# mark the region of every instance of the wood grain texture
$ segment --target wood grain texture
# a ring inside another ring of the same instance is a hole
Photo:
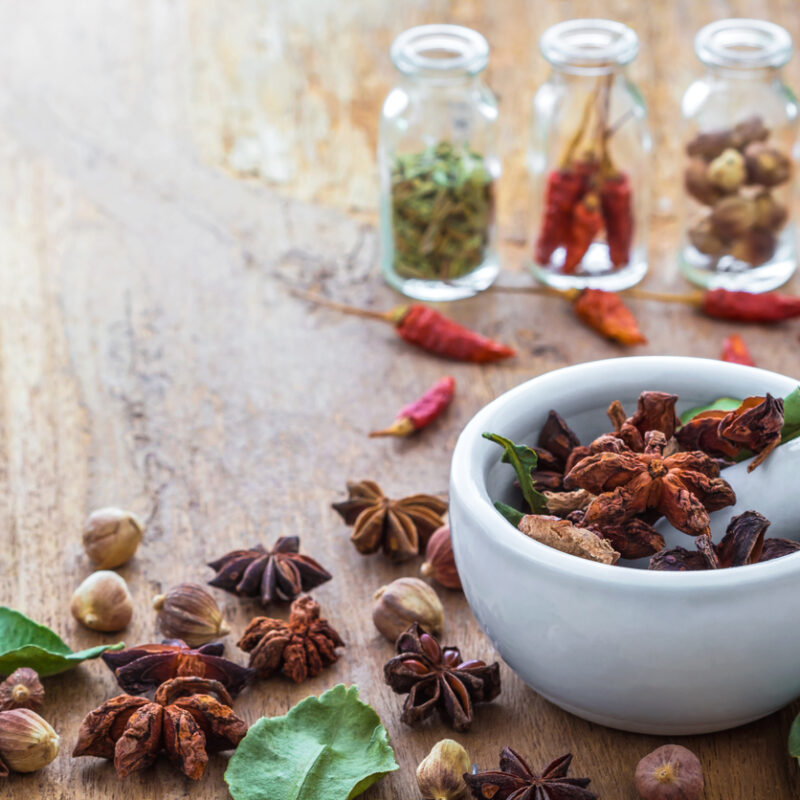
[[[451,732],[437,722],[412,732],[399,722],[400,700],[383,685],[380,668],[393,650],[373,629],[369,616],[370,596],[379,585],[416,569],[359,556],[347,542],[349,532],[330,509],[348,478],[374,477],[390,494],[446,493],[450,453],[461,427],[487,400],[527,378],[566,364],[624,354],[576,325],[567,306],[553,299],[492,292],[446,309],[459,320],[517,345],[521,356],[507,364],[482,368],[441,362],[411,350],[380,324],[313,309],[287,295],[287,286],[309,287],[380,309],[398,301],[376,274],[374,150],[378,109],[392,78],[386,50],[393,35],[407,25],[444,18],[484,30],[493,47],[490,81],[500,95],[505,163],[500,206],[506,284],[528,284],[520,268],[527,225],[523,160],[529,99],[545,71],[535,43],[544,26],[563,18],[598,12],[629,22],[643,38],[634,73],[649,100],[657,142],[652,286],[675,287],[676,107],[695,67],[690,44],[695,29],[712,18],[738,14],[772,18],[800,37],[800,19],[791,0],[690,2],[475,0],[387,2],[175,0],[171,2],[11,0],[0,5],[0,243],[0,567],[0,600],[52,626],[76,648],[114,639],[80,629],[65,610],[73,588],[91,571],[80,545],[80,527],[88,511],[107,503],[131,507],[149,520],[145,546],[122,572],[137,602],[135,620],[124,636],[129,645],[154,639],[150,597],[176,581],[209,579],[205,562],[234,547],[293,533],[336,577],[314,593],[348,645],[336,666],[300,688],[277,679],[259,685],[236,704],[247,720],[283,713],[301,698],[340,682],[357,683],[388,726],[402,768],[364,798],[417,799],[412,770],[434,742]],[[631,776],[638,759],[665,740],[616,732],[575,719],[539,698],[503,666],[504,691],[496,703],[480,708],[473,733],[460,738],[476,762],[488,767],[508,741],[540,765],[565,751],[575,752],[575,774],[589,775],[601,797],[635,800]],[[69,757],[82,715],[117,692],[104,665],[93,663],[48,681],[45,714],[63,736],[62,753],[46,771],[4,783],[3,798],[223,798],[225,757],[214,757],[199,785],[180,778],[165,760],[120,784],[107,763]],[[707,800],[798,797],[800,777],[784,746],[795,706],[731,733],[683,739],[704,762]],[[700,318],[686,308],[634,304],[651,343],[637,352],[717,356],[723,339],[734,327]],[[451,411],[424,435],[405,443],[365,438],[446,371],[456,376],[460,390]],[[797,325],[746,329],[745,337],[760,366],[798,375]],[[477,657],[495,658],[460,594],[442,591],[448,621],[445,639]],[[236,635],[257,610],[254,605],[217,593]],[[800,87],[800,58],[787,74]]]

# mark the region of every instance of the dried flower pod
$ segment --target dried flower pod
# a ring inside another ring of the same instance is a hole
[[[105,632],[115,632],[124,629],[130,622],[133,612],[133,602],[125,580],[114,571],[102,570],[90,574],[73,593],[70,610],[74,618],[90,629]]]
[[[709,182],[726,193],[735,192],[744,181],[747,175],[744,158],[740,152],[732,148],[727,148],[708,165],[707,176]]]
[[[758,266],[764,264],[772,258],[777,248],[777,240],[774,234],[768,230],[758,229],[751,229],[731,245],[730,252],[733,257],[752,266]]]
[[[133,513],[119,508],[109,507],[94,511],[86,521],[83,531],[83,543],[86,553],[99,569],[109,569],[121,566],[131,559],[142,541],[144,526],[141,520]]]
[[[772,187],[788,181],[791,176],[791,161],[785,154],[773,147],[761,142],[754,142],[747,147],[744,156],[748,183],[761,185],[767,187]]]
[[[699,800],[703,792],[704,782],[701,765],[698,758],[686,748],[679,745],[666,745],[658,748],[646,756],[638,763],[635,774],[636,789],[642,800]]]
[[[465,747],[450,739],[443,739],[436,744],[418,766],[416,773],[417,784],[422,796],[428,800],[457,800],[465,796],[467,788],[463,778],[464,774],[470,771],[471,762]]]
[[[575,526],[568,520],[546,515],[525,515],[517,526],[521,532],[533,539],[557,550],[589,560],[607,564],[615,564],[620,556],[606,540],[601,538],[593,531]]]
[[[421,575],[426,578],[431,577],[438,583],[446,588],[458,590],[462,588],[454,557],[449,524],[437,529],[432,535],[426,548],[425,560],[420,569]]]
[[[173,587],[165,594],[156,596],[153,601],[153,606],[158,612],[157,624],[160,631],[170,639],[180,639],[194,647],[199,646],[226,635],[230,632],[214,597],[201,585],[192,583],[183,583]]]
[[[59,750],[59,737],[49,723],[32,710],[25,708],[20,708],[0,712],[0,757],[11,770],[24,773],[36,771],[43,768],[55,758]]]
[[[726,251],[726,247],[725,243],[720,236],[715,233],[710,218],[706,217],[698,222],[688,230],[688,238],[691,244],[701,253],[711,256],[717,256],[721,255]]]
[[[688,156],[696,156],[709,161],[717,157],[725,150],[733,146],[734,139],[732,130],[728,129],[726,130],[708,131],[698,133],[693,140],[688,143],[686,149]]]
[[[425,582],[417,578],[403,577],[379,588],[375,594],[372,617],[376,627],[389,641],[394,642],[413,622],[418,622],[426,629],[438,635],[442,631],[444,623],[444,613],[442,605],[435,591]]]
[[[0,684],[0,711],[22,708],[27,708],[37,712],[43,704],[45,695],[44,689],[35,670],[26,667],[22,667],[13,672],[9,677]]]
[[[708,173],[708,164],[701,158],[691,158],[684,173],[684,185],[687,192],[699,202],[704,205],[713,205],[723,195],[723,191],[716,185],[710,181]]]
[[[754,198],[755,208],[755,219],[754,223],[756,227],[771,231],[779,231],[784,225],[788,217],[788,212],[786,206],[776,201],[771,192],[767,191],[762,191]]]
[[[717,203],[712,210],[710,217],[713,232],[723,240],[731,240],[743,235],[754,225],[756,212],[754,200],[737,195],[724,198]]]

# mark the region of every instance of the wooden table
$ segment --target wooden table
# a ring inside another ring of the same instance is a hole
[[[569,363],[625,354],[575,324],[568,307],[557,300],[492,292],[446,309],[462,322],[517,345],[521,355],[509,363],[484,368],[444,363],[413,351],[378,324],[311,308],[286,293],[294,285],[380,309],[398,301],[377,276],[374,155],[379,104],[393,78],[386,50],[394,34],[413,23],[445,19],[481,28],[493,47],[490,80],[500,96],[506,172],[500,197],[505,282],[527,283],[521,268],[527,223],[523,166],[528,100],[546,72],[535,43],[544,27],[560,19],[602,12],[635,26],[643,41],[634,72],[650,103],[657,144],[651,287],[681,288],[674,261],[678,100],[697,65],[692,55],[692,32],[714,17],[750,14],[775,19],[800,38],[800,19],[791,0],[720,2],[609,0],[604,2],[292,0],[176,0],[172,2],[9,0],[0,6],[0,228],[3,258],[0,273],[0,515],[0,600],[55,628],[76,648],[114,639],[80,629],[66,611],[72,590],[91,570],[79,541],[85,514],[106,503],[131,507],[147,518],[146,544],[122,572],[135,596],[136,616],[125,637],[129,645],[155,639],[150,597],[172,583],[209,579],[205,562],[234,547],[299,533],[304,547],[336,573],[315,595],[348,644],[336,666],[301,687],[277,679],[257,686],[237,703],[247,720],[283,713],[301,698],[341,682],[357,683],[388,726],[401,768],[364,798],[418,798],[412,771],[434,742],[451,732],[438,722],[413,731],[399,723],[401,701],[381,681],[381,665],[393,652],[369,621],[370,596],[379,585],[417,569],[357,555],[331,506],[349,478],[373,477],[391,494],[446,491],[450,453],[462,425],[487,401],[526,378]],[[477,763],[489,768],[503,744],[513,744],[539,765],[566,751],[575,752],[574,773],[589,776],[602,798],[634,799],[632,776],[637,760],[667,739],[614,732],[572,717],[541,699],[503,666],[503,694],[478,712],[473,733],[460,737]],[[183,780],[165,761],[120,783],[103,761],[69,758],[82,714],[118,692],[103,663],[94,662],[47,682],[46,715],[63,736],[62,753],[47,770],[3,785],[4,798],[221,798],[225,758],[214,757],[200,785]],[[708,800],[798,797],[799,768],[786,754],[786,737],[798,705],[733,732],[684,740],[704,762]],[[686,308],[634,303],[650,344],[636,351],[716,357],[731,326],[702,319]],[[453,410],[423,436],[406,442],[369,440],[364,435],[447,371],[460,382]],[[797,326],[770,329],[748,328],[744,334],[760,366],[798,374]],[[444,592],[448,640],[474,657],[496,657],[460,594]],[[232,627],[229,654],[242,660],[233,643],[257,606],[217,593]],[[800,58],[787,71],[800,87]]]

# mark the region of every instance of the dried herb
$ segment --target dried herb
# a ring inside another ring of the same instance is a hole
[[[487,665],[481,660],[462,661],[458,648],[440,645],[436,639],[415,623],[397,641],[397,655],[385,664],[384,673],[386,683],[398,694],[408,694],[400,720],[411,726],[416,726],[431,716],[435,710],[447,718],[456,731],[468,731],[473,720],[473,703],[491,701],[500,694],[499,664]]]
[[[234,800],[316,800],[331,798],[352,800],[386,775],[398,768],[387,732],[373,708],[359,700],[357,686],[347,688],[340,684],[318,697],[308,697],[296,705],[284,716],[259,719],[251,728],[231,758],[224,778]]]
[[[19,612],[6,607],[0,607],[0,675],[9,675],[20,667],[31,667],[42,677],[53,675],[70,669],[85,660],[95,658],[108,650],[118,650],[124,648],[124,642],[111,645],[101,645],[78,652],[73,652],[58,635],[45,626],[35,622]]]
[[[705,292],[702,297],[702,311],[709,316],[732,321],[755,323],[775,322],[800,316],[800,297],[774,292],[758,294],[744,291],[731,291],[723,289],[714,289]]]
[[[419,494],[396,500],[388,499],[374,481],[366,480],[358,482],[347,482],[348,499],[331,505],[347,524],[354,526],[351,540],[361,554],[372,554],[382,547],[385,554],[394,561],[403,561],[418,555],[432,533],[444,524],[443,515],[447,509],[447,503],[432,495]]]
[[[468,149],[444,141],[421,152],[402,154],[396,159],[391,176],[392,223],[394,254],[394,270],[400,277],[426,280],[452,280],[465,276],[482,265],[486,256],[494,214],[494,198],[493,181],[481,155]]]
[[[525,515],[518,524],[518,529],[527,536],[549,547],[589,560],[607,564],[615,564],[621,555],[614,550],[610,543],[591,530],[575,526],[569,520],[547,515]]]
[[[405,437],[430,425],[452,402],[455,392],[455,379],[450,376],[445,376],[436,383],[417,400],[403,407],[398,413],[393,423],[387,429],[371,432],[369,437],[396,436]]]
[[[103,654],[102,659],[113,673],[119,686],[128,694],[142,694],[173,678],[190,676],[219,681],[233,697],[255,678],[255,671],[222,657],[225,646],[221,643],[206,644],[194,650],[181,640],[165,640],[160,644],[144,644],[118,652]]]
[[[73,757],[92,756],[113,760],[117,774],[121,778],[152,765],[162,748],[186,776],[194,780],[201,778],[208,760],[208,753],[234,748],[245,736],[247,725],[231,709],[232,699],[220,682],[194,677],[183,677],[170,680],[158,687],[153,702],[139,696],[121,695],[111,699],[86,716],[81,725]]]
[[[747,397],[738,408],[731,411],[720,420],[718,427],[719,436],[727,442],[757,454],[748,467],[748,472],[753,470],[762,463],[773,449],[781,443],[784,423],[784,407],[782,398],[773,398],[768,392],[766,397]]]
[[[514,468],[522,494],[532,513],[537,514],[546,511],[546,497],[533,487],[532,472],[536,469],[538,462],[538,456],[534,450],[524,445],[518,445],[501,435],[485,432],[483,437],[501,446],[504,450],[501,462],[510,464]]]
[[[741,403],[741,399],[721,397],[706,405],[691,408],[680,415],[680,422],[683,427],[692,420],[702,414],[712,411],[718,411],[727,412],[738,408]]]
[[[250,654],[250,666],[258,672],[259,677],[267,678],[279,670],[287,677],[298,683],[315,676],[339,659],[334,648],[346,646],[338,634],[325,619],[320,618],[320,606],[310,596],[303,596],[292,602],[288,624],[282,620],[263,617],[257,617],[250,621],[237,646]]]
[[[262,545],[256,545],[248,550],[235,550],[208,564],[217,574],[208,584],[242,596],[257,596],[265,606],[274,601],[291,602],[302,592],[311,590],[331,579],[332,575],[310,556],[299,554],[300,539],[296,536],[280,537],[271,550],[267,551]]]
[[[578,296],[573,305],[574,312],[583,322],[606,338],[625,346],[630,346],[647,343],[646,337],[641,333],[636,319],[617,294],[596,289],[586,289]]]
[[[44,689],[35,670],[24,667],[16,670],[4,681],[0,683],[0,712],[20,708],[25,708],[35,711],[39,711],[43,705],[45,694]]]
[[[597,800],[597,795],[585,788],[591,783],[589,778],[567,778],[573,755],[568,753],[552,762],[539,774],[535,773],[528,764],[516,751],[506,746],[501,752],[499,770],[479,772],[475,774],[465,774],[464,779],[473,797],[479,800]]]

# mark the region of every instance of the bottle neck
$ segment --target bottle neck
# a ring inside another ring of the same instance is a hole
[[[746,81],[754,83],[758,83],[771,84],[781,79],[781,69],[774,67],[766,67],[747,69],[716,65],[706,65],[706,74],[716,80],[725,80]]]

